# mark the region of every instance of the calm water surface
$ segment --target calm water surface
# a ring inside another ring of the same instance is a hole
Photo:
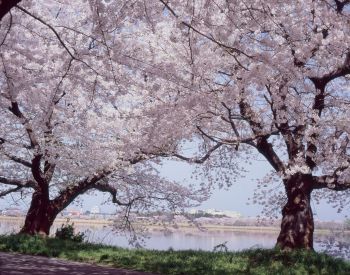
[[[165,250],[171,249],[178,250],[190,249],[212,251],[216,245],[225,243],[228,250],[235,251],[252,248],[270,248],[274,247],[277,238],[278,232],[274,231],[270,232],[232,231],[206,231],[190,230],[186,229],[186,231],[178,230],[171,233],[158,230],[149,231],[149,238],[144,239],[143,247],[150,249]],[[116,234],[110,226],[96,225],[75,225],[76,231],[85,233],[87,242],[100,243],[128,248],[132,247],[129,242],[126,236]],[[339,233],[329,234],[319,234],[315,233],[315,251],[326,252],[335,256],[350,259],[350,234],[343,234]],[[0,223],[0,234],[6,234],[18,232],[21,222],[7,221]],[[51,233],[54,233],[61,224],[55,224],[52,228]]]

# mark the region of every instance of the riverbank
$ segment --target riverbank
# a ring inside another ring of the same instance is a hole
[[[255,233],[259,232],[264,233],[270,233],[274,234],[278,233],[280,229],[279,226],[248,226],[244,225],[240,226],[231,225],[213,224],[205,223],[201,225],[201,228],[199,228],[190,223],[180,222],[176,224],[176,228],[169,226],[169,229],[174,232],[179,232],[195,234],[199,234],[203,232],[250,232]],[[69,222],[74,224],[76,226],[91,226],[96,227],[113,226],[114,222],[113,220],[101,219],[89,219],[73,218],[69,218]],[[9,222],[18,223],[19,228],[24,222],[24,217],[0,216],[0,222]],[[323,235],[324,234],[328,234],[336,232],[342,232],[342,234],[350,235],[350,230],[337,230],[324,228],[322,229],[315,228],[315,234]],[[157,231],[164,230],[164,226],[158,224],[142,223],[135,223],[135,225],[146,226],[148,230],[153,231]],[[56,218],[54,224],[57,228],[63,224],[67,223],[67,218]]]
[[[60,258],[69,260],[140,271],[151,272],[161,274],[190,274],[194,275],[217,274],[317,274],[350,274],[350,262],[333,258],[321,253],[302,251],[296,251],[292,253],[286,253],[276,250],[266,250],[258,249],[239,252],[209,252],[188,250],[186,251],[162,251],[138,249],[126,249],[110,246],[87,243],[77,243],[50,238],[42,238],[38,236],[33,237],[24,235],[12,235],[8,236],[0,236],[0,251]]]

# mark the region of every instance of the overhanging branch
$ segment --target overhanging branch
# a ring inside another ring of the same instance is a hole
[[[227,51],[227,52],[232,54],[233,53],[241,54],[249,58],[251,58],[253,57],[249,55],[242,51],[238,49],[227,45],[215,39],[212,35],[208,35],[202,32],[190,24],[184,21],[181,21],[182,24],[188,28],[192,30],[202,36],[206,38],[210,41],[216,44]],[[172,15],[178,19],[179,17],[176,13],[170,6],[167,2],[163,0],[159,0],[171,13]],[[240,64],[242,67],[246,69],[245,67]]]
[[[67,46],[63,41],[60,36],[54,28],[49,24],[39,17],[35,15],[27,10],[20,6],[16,5],[16,8],[20,10],[24,13],[30,16],[38,21],[49,28],[55,35],[59,41],[60,43],[63,47],[68,53],[71,57],[72,59],[76,59],[72,52],[69,50]]]
[[[92,189],[98,181],[102,180],[112,172],[112,171],[108,170],[104,170],[94,174],[91,176],[74,183],[70,186],[68,186],[63,190],[60,193],[57,197],[50,202],[53,206],[54,207],[59,209],[63,209],[69,205],[74,199],[88,190]]]
[[[59,42],[72,59],[80,62],[90,69],[91,70],[97,75],[99,75],[99,74],[96,70],[83,60],[74,55],[63,40],[59,34],[54,27],[41,18],[35,15],[24,8],[20,6],[16,5],[16,7],[24,13],[30,16],[38,21],[50,29],[54,34],[58,40]]]
[[[332,176],[323,176],[319,177],[315,177],[315,184],[313,185],[313,189],[322,189],[326,188],[335,191],[344,191],[350,189],[350,182],[347,182],[341,183]]]
[[[271,136],[264,133],[264,128],[262,124],[256,119],[257,115],[252,108],[249,103],[244,100],[244,95],[242,95],[242,99],[239,103],[240,113],[246,120],[249,124],[252,131],[257,138],[256,141],[256,148],[266,159],[276,171],[280,172],[285,170],[285,166],[275,151],[272,144],[267,139]]]
[[[100,181],[102,182],[98,182],[91,186],[91,188],[98,190],[102,192],[107,192],[111,194],[112,198],[112,202],[117,204],[120,206],[131,206],[132,204],[135,200],[131,200],[127,202],[123,202],[118,199],[117,196],[117,189],[106,182]]]
[[[150,155],[160,157],[175,157],[181,160],[188,161],[186,162],[192,163],[201,164],[205,162],[211,155],[211,154],[223,145],[222,143],[216,143],[216,145],[212,147],[208,150],[204,156],[198,158],[194,157],[186,157],[180,154],[176,153],[156,152],[149,152],[143,151],[142,153],[146,155]]]
[[[7,153],[8,152],[3,152],[6,157],[15,162],[23,165],[29,168],[32,168],[32,164],[28,161],[22,159],[18,157]]]
[[[336,169],[334,171],[332,175],[316,176],[314,178],[314,183],[313,188],[316,189],[320,189],[327,188],[331,190],[338,191],[343,191],[349,189],[350,189],[350,182],[340,182],[339,179],[343,172],[344,173],[350,166],[350,162],[348,159],[348,161]]]
[[[9,13],[11,9],[17,5],[22,0],[1,0],[0,3],[0,22],[4,16],[8,13]]]
[[[13,179],[2,176],[0,176],[0,183],[8,185],[16,186],[22,188],[27,188],[32,187],[30,188],[35,188],[36,184],[34,181],[30,180],[24,181],[25,180]]]
[[[0,197],[3,197],[11,193],[16,192],[22,189],[24,187],[20,186],[18,186],[14,188],[11,188],[7,190],[0,192]]]

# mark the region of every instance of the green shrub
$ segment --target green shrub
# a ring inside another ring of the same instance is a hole
[[[85,236],[86,235],[82,232],[75,234],[74,231],[74,223],[69,224],[69,219],[68,219],[66,224],[62,224],[60,228],[56,230],[55,237],[62,240],[70,240],[74,242],[81,243],[84,241]]]

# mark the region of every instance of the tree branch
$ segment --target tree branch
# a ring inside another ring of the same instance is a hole
[[[11,106],[9,109],[14,115],[20,119],[21,123],[25,128],[31,143],[31,147],[36,149],[39,150],[40,146],[34,134],[34,132],[28,120],[22,113],[19,108],[18,103],[12,99]],[[36,153],[31,163],[31,168],[32,174],[35,180],[38,182],[39,186],[44,187],[46,186],[46,181],[42,174],[42,172],[40,166],[42,157],[42,153]]]
[[[228,114],[228,121],[230,124],[232,129],[237,137],[237,139],[240,135],[233,120],[232,119],[232,113],[231,108],[228,107],[225,103],[226,102],[221,102],[221,103],[226,110],[227,110]]]
[[[9,159],[15,162],[23,165],[29,168],[31,168],[31,163],[27,161],[22,159],[19,157],[12,155],[8,153],[4,150],[3,145],[6,141],[6,140],[0,137],[0,152],[1,152]]]
[[[7,13],[9,13],[11,9],[17,5],[22,0],[0,0],[0,23],[2,19]]]
[[[39,144],[34,134],[34,132],[30,124],[29,125],[29,121],[23,114],[20,110],[17,102],[12,97],[11,100],[11,107],[8,108],[20,121],[23,126],[24,126],[29,138],[31,144],[31,148],[38,148],[39,146]]]
[[[336,191],[343,191],[347,189],[350,189],[350,182],[345,183],[341,183],[340,184],[339,179],[343,172],[350,168],[350,162],[348,159],[344,164],[338,167],[334,170],[332,175],[316,176],[314,176],[314,183],[315,183],[313,187],[314,189],[318,189],[327,188]]]
[[[338,177],[330,176],[321,176],[319,177],[314,177],[314,180],[315,184],[313,185],[313,189],[322,189],[326,188],[335,191],[344,191],[350,189],[350,182],[342,183],[339,182],[337,178]]]
[[[17,186],[23,188],[30,188],[28,187],[34,188],[36,187],[36,183],[34,181],[30,180],[26,181],[15,179],[11,179],[1,176],[0,177],[0,183],[4,183],[2,184]]]
[[[49,28],[55,35],[59,41],[60,43],[68,53],[71,57],[72,59],[76,59],[72,52],[69,50],[67,46],[63,41],[60,36],[54,28],[49,24],[44,21],[44,20],[33,14],[24,8],[18,5],[16,5],[16,8],[20,10],[26,14],[30,16],[38,21]]]
[[[131,206],[134,200],[132,200],[126,203],[121,201],[117,199],[117,189],[112,186],[106,182],[100,181],[92,185],[91,188],[98,190],[102,192],[107,192],[111,194],[112,198],[112,202],[117,204],[121,206]]]
[[[110,174],[112,171],[108,170],[104,170],[100,172],[99,172],[76,183],[72,186],[68,186],[67,188],[61,191],[59,196],[58,196],[50,202],[53,206],[54,207],[59,209],[63,209],[69,205],[76,197],[90,189],[94,188],[94,186],[97,182],[101,180]]]
[[[15,162],[23,165],[29,168],[33,167],[32,166],[31,162],[24,160],[16,156],[8,154],[7,152],[3,152],[6,157]]]
[[[288,112],[287,104],[287,94],[284,90],[285,86],[285,80],[283,83],[279,86],[277,92],[276,90],[274,95],[270,85],[265,85],[267,91],[270,96],[270,100],[266,99],[266,100],[270,106],[273,115],[274,121],[274,126],[279,130],[283,137],[286,145],[289,158],[292,160],[298,155],[298,153],[303,151],[302,134],[305,128],[304,125],[296,127],[292,131],[287,119],[283,116]],[[281,103],[281,106],[276,108],[274,99],[277,95]],[[279,124],[278,121],[283,121]]]
[[[206,34],[205,34],[194,27],[190,24],[184,21],[181,21],[182,24],[197,33],[206,38],[212,42],[223,48],[229,52],[230,53],[236,53],[241,54],[249,58],[251,58],[253,57],[249,55],[242,51],[238,49],[224,44],[217,40],[211,35],[210,36]],[[172,15],[178,19],[179,17],[176,13],[169,5],[166,1],[162,0],[158,0],[171,12]],[[246,67],[244,67],[240,64],[244,69]]]
[[[92,67],[87,63],[81,59],[77,57],[71,52],[66,44],[62,39],[58,33],[53,26],[52,26],[39,17],[33,14],[27,10],[20,6],[16,5],[16,9],[17,8],[26,14],[37,20],[41,23],[49,28],[54,34],[57,38],[60,43],[73,60],[74,60],[78,61],[82,63],[86,66],[96,74],[99,75],[99,73]]]
[[[274,150],[272,144],[267,139],[271,136],[266,134],[263,130],[263,126],[256,119],[256,115],[249,104],[243,98],[239,104],[241,114],[246,120],[249,124],[254,135],[259,137],[256,140],[256,147],[258,151],[262,154],[276,171],[280,172],[285,170],[284,164],[280,159]]]
[[[175,154],[171,155],[182,160],[184,160],[190,163],[202,164],[203,163],[210,157],[213,152],[214,152],[224,144],[220,143],[217,143],[216,145],[209,149],[205,155],[203,157],[199,158],[190,158],[183,156],[179,154]]]
[[[324,109],[325,105],[325,84],[319,84],[321,85],[316,84],[319,82],[314,82],[316,87],[316,93],[314,101],[312,108],[313,111],[316,112],[319,117],[321,117],[323,109]],[[306,163],[310,168],[311,170],[315,168],[316,164],[314,160],[315,155],[317,151],[316,140],[318,139],[319,135],[316,133],[312,133],[307,143],[306,158]],[[316,126],[317,122],[313,116],[312,115],[311,122],[311,126]]]
[[[331,72],[320,77],[312,77],[308,78],[315,84],[316,89],[323,90],[324,90],[327,84],[331,81],[339,77],[343,77],[349,74],[350,74],[350,51],[346,54],[345,58],[344,63],[338,68],[332,72]]]
[[[336,10],[338,13],[342,13],[343,10],[346,5],[350,3],[350,1],[348,0],[341,1],[337,0],[334,0],[334,1],[336,5]]]
[[[180,154],[176,153],[172,153],[156,152],[141,152],[146,155],[150,155],[162,157],[175,157],[182,160],[186,161],[190,163],[202,164],[203,163],[209,158],[211,154],[223,145],[222,143],[216,143],[216,145],[209,149],[204,156],[200,157],[201,158],[186,157]]]
[[[0,192],[0,197],[3,197],[11,193],[16,192],[23,188],[22,186],[18,186],[14,188],[11,188],[7,190]]]
[[[11,29],[13,20],[13,17],[10,11],[10,20],[8,28],[5,34],[1,43],[0,42],[0,46],[2,46],[4,44],[7,37]],[[0,7],[1,5],[1,0],[0,1]],[[0,9],[1,11],[1,6]],[[0,20],[1,22],[1,18]]]
[[[2,137],[0,137],[0,146],[6,142],[11,144],[11,141],[6,139]],[[17,147],[17,145],[18,145],[23,148],[29,150],[33,149],[29,146],[24,144],[19,144],[15,143]]]

